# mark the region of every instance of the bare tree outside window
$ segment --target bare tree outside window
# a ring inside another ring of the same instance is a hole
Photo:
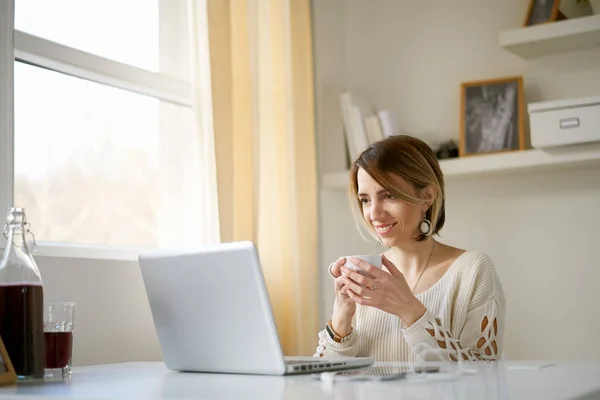
[[[15,204],[25,208],[39,240],[117,245],[152,246],[157,245],[157,231],[155,214],[157,197],[155,192],[158,182],[159,100],[71,77],[16,62],[15,70]]]
[[[202,149],[192,94],[190,45],[187,0],[20,0],[15,3],[14,77],[10,77],[14,84],[14,149],[3,149],[14,161],[14,179],[0,184],[14,194],[13,205],[25,208],[38,241],[142,247],[162,247],[178,243],[197,243],[203,239],[198,225],[202,220]],[[173,212],[186,217],[173,219]]]

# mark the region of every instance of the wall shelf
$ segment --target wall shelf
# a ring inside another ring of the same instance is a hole
[[[600,165],[600,143],[583,145],[559,147],[545,150],[535,149],[520,151],[442,160],[440,162],[446,180],[457,178],[479,177],[488,175],[508,173],[520,173],[525,171],[542,170],[563,169],[568,167],[595,164]],[[323,174],[321,185],[324,189],[346,189],[348,180],[348,172]]]
[[[600,47],[600,14],[572,19],[554,22],[500,32],[499,37],[500,45],[505,49],[523,58],[527,59],[581,49]]]

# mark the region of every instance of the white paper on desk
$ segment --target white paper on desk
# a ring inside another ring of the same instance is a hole
[[[525,361],[523,362],[519,362],[514,364],[510,364],[507,366],[507,370],[537,370],[550,367],[557,364],[552,362],[538,361]]]

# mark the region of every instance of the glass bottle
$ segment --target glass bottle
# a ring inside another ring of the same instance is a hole
[[[0,334],[17,375],[21,379],[43,378],[44,374],[43,292],[43,283],[37,266],[33,258],[26,238],[27,234],[31,234],[35,245],[35,239],[29,229],[24,209],[12,207],[8,211],[3,233],[7,241],[0,265]]]

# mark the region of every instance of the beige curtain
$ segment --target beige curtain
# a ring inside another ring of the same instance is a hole
[[[317,342],[318,321],[317,236],[317,190],[313,90],[310,0],[208,0],[208,11],[215,138],[221,233],[221,241],[250,240],[257,243],[283,349],[286,355],[312,355]]]
[[[191,115],[180,111],[180,107],[167,102],[160,102],[160,115],[161,131],[168,132],[168,137],[161,138],[160,155],[161,165],[160,190],[157,194],[159,203],[163,212],[158,214],[159,244],[163,246],[185,246],[213,244],[220,242],[220,236],[215,149],[211,87],[208,31],[207,26],[208,20],[206,0],[193,0],[188,2],[190,38],[189,49],[193,105]],[[161,59],[161,71],[171,73],[176,65],[167,59]],[[179,219],[184,215],[187,222],[182,229]]]

